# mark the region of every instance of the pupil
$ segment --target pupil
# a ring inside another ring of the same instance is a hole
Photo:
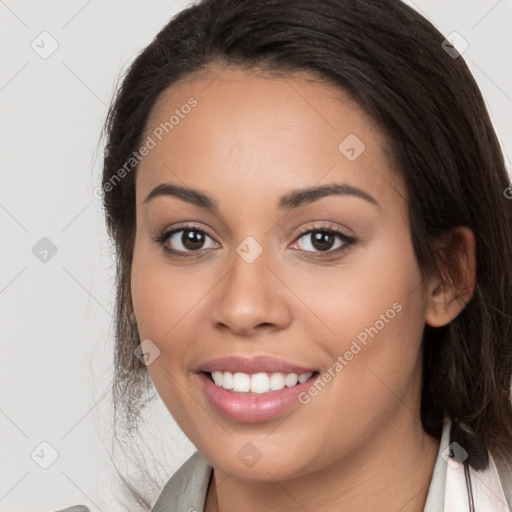
[[[189,230],[185,230],[182,239],[182,243],[186,248],[191,250],[200,248],[203,242],[203,237],[201,233],[195,231]]]
[[[323,232],[316,232],[313,237],[313,245],[316,249],[320,250],[324,250],[329,249],[332,244],[333,240],[332,239],[333,235],[329,233]]]

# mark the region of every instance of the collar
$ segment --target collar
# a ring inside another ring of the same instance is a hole
[[[468,488],[463,461],[467,455],[464,449],[456,442],[450,443],[451,418],[446,417],[444,421],[440,445],[425,505],[424,512],[471,512],[471,506],[469,501]],[[496,465],[491,455],[489,453],[489,467],[482,471],[477,471],[469,467],[469,476],[474,512],[510,512],[512,506],[507,501]],[[512,496],[508,499],[512,502]]]
[[[464,449],[457,443],[453,441],[444,451],[442,455],[446,462],[446,478],[444,504],[443,512],[468,512],[475,511],[510,512],[509,504],[505,495],[504,489],[493,457],[489,453],[489,465],[484,471],[478,471],[468,466],[469,471],[468,484],[466,477],[463,461],[467,455]],[[473,508],[471,507],[469,494],[472,494]],[[468,494],[468,487],[472,491]]]

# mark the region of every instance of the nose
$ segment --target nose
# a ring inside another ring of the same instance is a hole
[[[215,289],[215,294],[212,298],[213,306],[211,312],[211,319],[216,328],[225,330],[246,337],[283,329],[290,324],[292,316],[288,301],[292,295],[285,285],[286,280],[276,267],[270,263],[267,253],[263,251],[255,260],[251,262],[236,254],[233,265]]]

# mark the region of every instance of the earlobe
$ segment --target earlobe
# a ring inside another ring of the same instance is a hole
[[[442,245],[438,250],[442,253],[440,260],[446,265],[440,269],[441,276],[432,276],[427,289],[425,323],[432,327],[440,327],[449,323],[460,314],[473,295],[476,279],[476,267],[475,238],[473,232],[467,227],[462,226],[452,229],[449,234],[443,237]]]

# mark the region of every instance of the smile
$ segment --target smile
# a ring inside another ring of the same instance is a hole
[[[233,373],[228,371],[214,371],[208,373],[212,381],[219,387],[236,392],[240,392],[262,394],[272,391],[277,391],[287,387],[293,387],[306,381],[312,376],[313,372],[303,373],[299,375],[296,373],[286,373],[277,372],[271,373],[263,372],[251,374],[240,372]]]
[[[276,372],[269,374],[262,372],[254,374],[249,374],[238,372],[224,372],[220,371],[210,372],[202,371],[196,374],[201,389],[213,409],[225,418],[242,423],[257,423],[272,420],[284,414],[295,406],[300,407],[299,396],[307,390],[319,375],[317,371],[300,374],[291,373],[287,374]],[[233,386],[225,390],[224,386]],[[280,389],[271,389],[271,382],[273,387]],[[213,374],[217,380],[216,384]]]

